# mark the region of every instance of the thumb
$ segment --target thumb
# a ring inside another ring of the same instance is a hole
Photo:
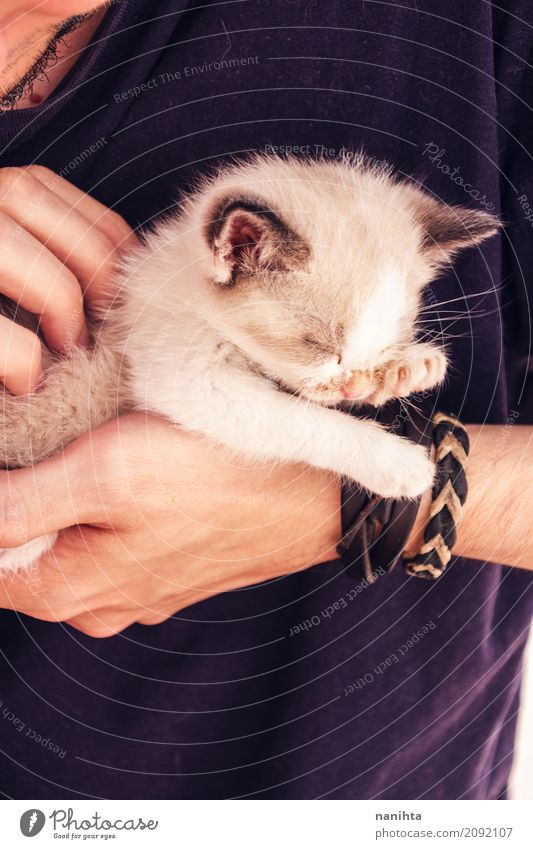
[[[109,517],[109,509],[105,507],[102,482],[97,480],[93,446],[87,434],[67,447],[65,451],[31,467],[0,472],[0,547],[16,547],[45,533],[50,533],[73,525],[91,523],[96,524],[105,522]]]

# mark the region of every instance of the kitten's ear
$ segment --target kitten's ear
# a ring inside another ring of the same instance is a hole
[[[227,286],[235,283],[239,274],[250,275],[262,269],[275,270],[289,270],[303,265],[310,255],[309,247],[277,214],[255,202],[240,198],[230,198],[219,203],[212,214],[207,230],[207,238],[214,255],[216,272],[215,280]]]
[[[415,214],[416,218],[422,229],[422,251],[438,264],[445,263],[458,251],[479,244],[493,235],[502,227],[501,222],[494,216],[486,212],[474,210],[460,206],[451,206],[424,195],[418,198]]]

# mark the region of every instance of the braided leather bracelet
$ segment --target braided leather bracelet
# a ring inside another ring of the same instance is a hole
[[[455,417],[439,412],[429,418],[413,411],[401,420],[397,408],[392,405],[380,411],[379,420],[388,428],[430,449],[434,445],[436,469],[429,520],[423,534],[423,545],[417,553],[407,554],[404,549],[413,527],[419,508],[421,499],[407,502],[367,495],[352,482],[347,481],[342,490],[342,522],[344,533],[337,550],[346,566],[347,575],[372,583],[381,575],[390,571],[402,558],[407,575],[436,580],[443,573],[451,558],[451,551],[456,540],[456,530],[467,494],[465,468],[469,447],[469,441],[465,428]]]
[[[441,576],[450,561],[457,536],[457,527],[461,519],[463,506],[466,500],[468,489],[465,471],[469,449],[469,439],[464,426],[455,417],[439,412],[433,416],[433,443],[435,447],[436,476],[433,486],[429,520],[424,530],[423,537],[424,542],[418,553],[411,555],[404,553],[404,569],[408,575],[430,579],[435,579]]]

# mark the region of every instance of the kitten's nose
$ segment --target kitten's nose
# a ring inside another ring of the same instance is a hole
[[[371,383],[369,374],[364,372],[351,372],[346,378],[341,390],[344,398],[348,400],[358,400],[363,398],[368,395],[371,387]]]

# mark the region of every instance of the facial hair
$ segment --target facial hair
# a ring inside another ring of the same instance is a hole
[[[35,81],[45,74],[47,69],[56,61],[61,42],[87,19],[92,16],[92,12],[72,16],[61,23],[53,30],[47,45],[32,65],[16,83],[7,91],[0,93],[0,110],[4,111],[12,109],[20,100],[30,95]]]

